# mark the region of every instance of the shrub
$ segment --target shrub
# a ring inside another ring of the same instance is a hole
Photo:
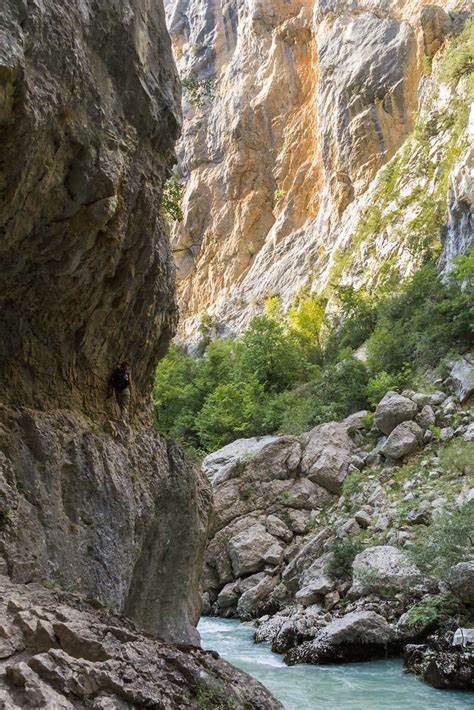
[[[474,441],[467,442],[460,439],[455,439],[442,449],[440,453],[440,462],[443,469],[450,473],[461,475],[474,475]]]
[[[164,213],[171,221],[179,222],[183,221],[182,201],[184,186],[175,172],[166,182],[164,186],[161,204],[161,208]]]
[[[399,380],[398,376],[382,371],[368,380],[367,387],[367,398],[370,405],[376,407],[384,395],[390,390],[398,391],[399,387]]]
[[[462,33],[452,41],[441,62],[439,76],[441,81],[445,83],[455,83],[465,74],[472,71],[474,63],[474,20],[470,19],[466,23]]]
[[[205,106],[206,100],[214,98],[214,77],[207,77],[199,79],[189,76],[181,79],[181,82],[183,89],[190,103],[197,108],[202,108]]]
[[[426,625],[438,625],[444,621],[449,619],[458,614],[462,607],[460,601],[452,593],[442,593],[437,595],[428,597],[422,600],[417,604],[411,607],[408,611],[407,621],[409,626],[415,626],[419,624]]]
[[[352,564],[356,556],[362,549],[362,542],[349,539],[336,539],[329,549],[330,555],[325,567],[325,571],[332,579],[347,579],[352,577]]]
[[[474,543],[473,521],[474,517],[474,500],[444,511],[432,524],[428,530],[426,537],[420,541],[417,547],[410,551],[417,565],[425,572],[441,579],[445,579],[451,568],[458,563],[472,558],[472,551]]]
[[[342,493],[345,497],[349,498],[354,495],[360,492],[362,487],[362,483],[364,479],[364,474],[362,473],[355,472],[346,476],[343,482],[342,487]]]

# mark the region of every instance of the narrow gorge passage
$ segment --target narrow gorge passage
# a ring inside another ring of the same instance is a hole
[[[474,21],[471,0],[197,0],[2,0],[0,8],[0,708],[62,710],[324,710],[393,709],[395,702],[414,710],[471,708],[474,685],[474,174]]]

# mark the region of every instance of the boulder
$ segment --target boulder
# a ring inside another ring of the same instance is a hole
[[[417,423],[412,421],[406,421],[396,426],[393,430],[384,444],[379,451],[387,458],[397,460],[414,452],[420,447],[423,439],[423,431]]]
[[[453,390],[457,397],[461,403],[465,402],[474,392],[474,363],[472,357],[466,355],[455,362],[450,372],[450,378]]]
[[[268,533],[283,540],[283,541],[287,543],[291,542],[293,535],[292,531],[288,527],[282,519],[275,515],[269,515],[266,519],[266,529]]]
[[[249,529],[230,539],[227,546],[227,550],[231,560],[233,573],[236,578],[244,576],[264,569],[265,565],[265,554],[274,544],[278,542],[273,536],[269,535],[263,525],[257,524],[253,524]]]
[[[300,583],[301,587],[294,597],[296,601],[306,606],[313,604],[321,600],[321,597],[332,591],[335,586],[335,582],[325,573],[325,569],[329,556],[325,554],[314,561],[304,570],[300,578]]]
[[[448,586],[456,596],[458,596],[465,604],[474,605],[474,560],[464,562],[460,562],[451,569],[447,579]]]
[[[358,510],[354,515],[354,517],[359,526],[363,528],[368,528],[371,522],[371,518],[370,516],[367,512],[363,510]]]
[[[352,564],[353,584],[350,592],[351,596],[359,596],[363,594],[372,593],[380,596],[391,595],[417,585],[421,585],[423,581],[422,573],[411,561],[406,554],[395,547],[388,545],[367,548],[356,556]]]
[[[471,422],[468,426],[463,436],[464,440],[470,442],[470,441],[474,441],[474,422]]]
[[[435,424],[436,420],[435,413],[431,405],[427,404],[422,408],[420,412],[416,415],[415,420],[421,428],[427,429],[431,426]]]
[[[289,510],[288,515],[289,525],[291,529],[295,534],[300,535],[305,533],[308,527],[309,522],[312,516],[310,511],[302,510]]]
[[[280,438],[275,436],[264,436],[245,439],[239,439],[216,451],[205,457],[201,465],[202,471],[210,478],[214,484],[221,480],[227,472],[230,472],[233,468],[238,467],[239,463],[244,463],[250,459],[259,452],[266,446]]]
[[[360,611],[347,614],[343,617],[333,620],[317,634],[313,641],[306,642],[288,652],[284,661],[290,665],[300,663],[335,663],[368,660],[385,656],[390,643],[394,638],[394,631],[383,617],[372,611]]]
[[[342,423],[350,432],[355,431],[360,431],[362,432],[366,430],[366,425],[365,423],[368,412],[367,410],[362,410],[357,412],[350,415],[344,419]]]
[[[287,506],[296,509],[311,510],[322,507],[328,500],[329,496],[325,488],[306,478],[300,478],[283,492],[283,503]]]
[[[429,525],[431,521],[431,515],[429,511],[425,508],[416,508],[408,513],[407,518],[408,524],[413,525]]]
[[[324,602],[324,608],[327,610],[331,610],[335,606],[336,606],[340,599],[340,595],[338,591],[334,590],[325,595]]]
[[[441,429],[439,437],[441,441],[445,442],[450,440],[454,437],[455,433],[454,428],[452,427],[445,427]]]
[[[237,607],[237,614],[241,620],[249,620],[267,613],[272,610],[270,596],[272,592],[278,584],[278,577],[265,576],[259,583],[247,591],[243,593],[239,600]]]
[[[318,484],[331,493],[339,493],[343,482],[347,474],[354,445],[347,432],[347,428],[343,424],[331,422],[326,424],[319,425],[302,437],[304,451],[301,463],[301,472],[312,481]]]
[[[418,409],[416,404],[412,400],[393,391],[388,391],[379,403],[375,412],[375,423],[379,430],[387,436],[401,423],[412,420],[417,413]]]
[[[217,604],[220,609],[226,609],[230,607],[236,606],[240,595],[240,590],[239,581],[229,583],[222,589],[217,598]]]
[[[404,665],[408,671],[438,689],[474,690],[473,654],[470,649],[453,643],[454,635],[450,631],[447,635],[436,634],[428,638],[428,642],[424,644],[408,644],[404,650]]]
[[[453,641],[453,645],[457,645],[461,646],[466,647],[474,646],[474,628],[458,628],[454,634]]]
[[[284,550],[282,546],[277,543],[273,543],[267,550],[264,554],[264,559],[267,564],[272,565],[279,565],[283,558]]]

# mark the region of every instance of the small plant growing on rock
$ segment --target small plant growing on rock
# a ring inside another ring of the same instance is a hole
[[[252,496],[254,492],[254,488],[249,484],[241,488],[239,492],[239,495],[242,500],[248,500]]]
[[[375,415],[374,412],[369,411],[366,415],[362,416],[361,421],[366,430],[368,431],[373,427]]]
[[[426,625],[437,625],[459,613],[463,609],[460,601],[452,593],[442,593],[437,595],[427,597],[409,609],[408,614],[408,626],[415,626],[419,624]]]
[[[352,576],[352,564],[356,556],[363,548],[361,542],[357,540],[343,539],[336,539],[332,544],[329,550],[330,555],[325,567],[325,571],[332,579],[350,579]]]
[[[276,189],[274,192],[274,202],[276,203],[283,199],[287,196],[287,191],[282,189]]]
[[[424,76],[430,76],[432,72],[432,58],[426,55],[424,55],[422,59],[422,63],[423,73]]]
[[[232,706],[228,703],[222,700],[222,695],[223,693],[214,688],[208,687],[200,687],[196,696],[196,710],[232,710]]]
[[[189,76],[182,79],[181,83],[189,102],[194,106],[201,109],[205,107],[206,100],[212,100],[214,97],[214,77],[208,77],[199,79]]]
[[[184,190],[184,186],[177,174],[173,172],[172,176],[167,180],[164,186],[161,204],[161,209],[169,220],[176,222],[181,222],[183,219],[182,202],[182,198]]]
[[[415,562],[421,570],[438,578],[445,579],[452,567],[458,563],[471,559],[474,543],[474,535],[472,522],[474,518],[474,501],[470,501],[461,505],[444,511],[433,523],[429,529],[427,535],[411,553]]]
[[[9,521],[9,511],[5,509],[0,509],[0,530],[1,530],[5,528]]]

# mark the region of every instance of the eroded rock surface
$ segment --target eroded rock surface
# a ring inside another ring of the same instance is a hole
[[[160,218],[161,189],[172,160],[180,123],[179,88],[161,1],[151,5],[144,0],[134,0],[118,6],[110,0],[27,3],[8,0],[2,3],[0,54],[0,141],[3,147],[0,168],[0,325],[1,399],[12,404],[37,408],[71,408],[103,415],[108,377],[118,361],[126,359],[132,363],[137,392],[134,414],[148,418],[152,378],[156,362],[174,332],[176,321],[173,260]]]
[[[203,311],[215,317],[214,335],[241,332],[269,295],[279,295],[286,306],[304,285],[326,296],[332,282],[374,286],[382,277],[382,267],[396,261],[400,278],[410,275],[418,262],[410,246],[410,222],[437,189],[437,178],[430,182],[415,164],[420,145],[405,143],[412,131],[421,93],[423,106],[450,111],[458,97],[455,90],[442,91],[439,107],[432,99],[435,92],[431,79],[422,77],[430,61],[434,67],[450,38],[459,32],[469,13],[469,2],[457,3],[455,12],[448,0],[412,2],[353,0],[334,2],[295,0],[252,4],[231,0],[223,6],[215,0],[166,0],[167,18],[180,74],[185,81],[183,134],[178,147],[178,174],[184,185],[183,221],[172,228],[172,242],[179,273],[179,296],[183,315],[179,334],[190,344],[199,340],[199,321]],[[472,179],[469,168],[470,150],[467,146],[450,179],[450,209],[446,261],[466,250],[472,239]],[[387,205],[382,204],[385,194],[374,194],[380,171],[406,145],[404,170]],[[430,137],[430,154],[442,156],[450,133],[440,129]],[[363,239],[368,208],[380,205],[379,227]],[[460,88],[461,101],[471,100]]]
[[[0,704],[6,708],[42,708],[64,710],[79,708],[94,710],[125,709],[150,707],[167,709],[208,707],[230,703],[237,709],[264,708],[270,710],[278,710],[283,707],[258,682],[219,658],[218,654],[183,645],[171,645],[152,639],[124,618],[90,605],[79,597],[46,590],[38,585],[15,585],[0,576],[0,614],[2,621],[2,637],[0,641]]]
[[[0,552],[13,581],[23,583],[47,580],[97,599],[117,612],[125,612],[151,633],[176,642],[197,642],[195,627],[199,614],[198,578],[207,535],[211,496],[210,486],[201,473],[185,462],[184,455],[175,444],[163,440],[152,430],[133,431],[116,428],[114,432],[92,427],[84,417],[65,410],[42,414],[28,409],[14,410],[0,407],[0,503],[6,521],[0,532]]]

